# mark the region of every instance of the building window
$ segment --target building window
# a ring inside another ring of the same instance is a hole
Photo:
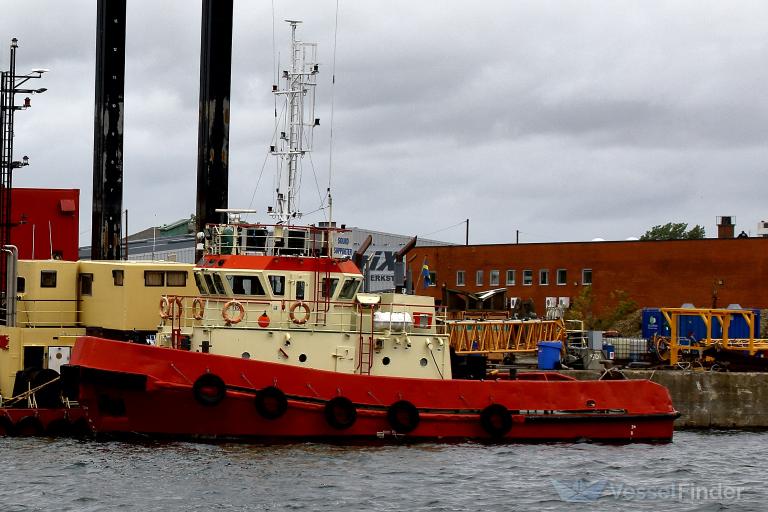
[[[541,269],[539,272],[539,284],[542,285],[548,285],[549,283],[549,274],[548,269]]]
[[[80,287],[80,295],[92,295],[93,273],[84,273],[79,275]]]
[[[436,286],[437,279],[437,275],[435,271],[431,271],[430,270],[428,280],[429,278],[429,286]]]
[[[592,283],[592,270],[590,269],[583,269],[582,272],[582,284],[585,285],[591,285]]]
[[[166,277],[167,286],[172,287],[182,287],[186,286],[187,272],[185,271],[168,271]]]
[[[456,286],[465,286],[465,271],[461,270],[458,270],[456,274]]]
[[[476,285],[479,286],[483,286],[483,271],[481,270],[477,270],[476,273]]]
[[[514,270],[507,270],[506,273],[506,285],[509,286],[514,286],[516,283],[516,271]]]
[[[120,269],[121,270],[112,270],[112,274],[114,286],[123,286],[124,284],[124,270]]]
[[[529,269],[525,269],[524,271],[523,269],[523,285],[528,286],[532,285],[533,279],[533,271]]]
[[[41,288],[55,288],[57,284],[57,271],[42,270],[40,275],[41,279],[40,284]]]
[[[558,269],[556,279],[557,277],[557,285],[566,285],[567,283],[567,270],[565,269]]]

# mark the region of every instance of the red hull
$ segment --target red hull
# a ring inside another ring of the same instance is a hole
[[[72,408],[47,409],[37,408],[0,408],[0,435],[23,436],[33,436],[48,435],[52,436],[73,435],[82,435],[90,433],[91,427],[82,408]]]
[[[678,415],[665,388],[649,381],[577,381],[555,374],[548,374],[549,380],[452,380],[444,381],[345,374],[279,364],[83,337],[76,342],[71,364],[80,367],[80,399],[96,433],[136,433],[213,438],[249,438],[290,439],[323,438],[366,441],[394,437],[413,440],[493,439],[507,441],[599,440],[620,442],[672,440],[673,422]],[[193,385],[202,375],[217,375],[226,386],[216,398],[217,387],[204,382],[196,391]],[[267,388],[277,394],[266,401],[277,407],[266,411],[256,405],[262,397],[259,391]],[[391,404],[407,401],[393,420]]]

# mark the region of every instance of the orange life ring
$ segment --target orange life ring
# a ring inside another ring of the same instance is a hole
[[[160,300],[159,309],[159,314],[162,319],[167,319],[170,315],[170,304],[168,299],[166,296],[162,296]]]
[[[299,301],[294,303],[291,307],[289,312],[289,316],[292,322],[298,325],[302,325],[306,323],[309,319],[310,315],[310,308],[304,301]],[[305,314],[303,318],[299,319],[296,318],[295,311],[300,307],[304,310]]]
[[[245,309],[242,303],[236,300],[231,300],[225,304],[222,310],[222,315],[225,321],[231,324],[236,324],[242,321],[245,315]],[[232,307],[236,309],[237,313],[232,316],[231,312]]]
[[[196,297],[193,302],[192,307],[192,315],[195,320],[200,320],[203,318],[205,309],[205,300],[201,297]]]
[[[183,316],[183,301],[181,297],[177,296],[172,296],[166,300],[168,300],[168,306],[167,315],[164,319],[172,316],[180,320]]]

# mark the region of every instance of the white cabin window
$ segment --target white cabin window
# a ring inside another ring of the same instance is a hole
[[[334,296],[339,280],[338,278],[323,278],[321,293],[322,298],[330,298]]]
[[[263,296],[267,294],[258,276],[238,275],[227,275],[226,277],[234,295],[248,295]]]
[[[203,279],[199,273],[194,274],[196,285],[200,294],[206,295],[208,293],[207,292]]]
[[[285,295],[285,276],[279,275],[269,275],[268,278],[273,295],[277,296],[281,296]]]

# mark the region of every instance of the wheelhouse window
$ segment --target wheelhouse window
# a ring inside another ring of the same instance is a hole
[[[525,286],[529,286],[533,284],[533,271],[529,269],[525,269],[524,271],[523,269],[523,280],[522,284]]]
[[[549,273],[548,269],[541,269],[539,272],[539,284],[542,285],[549,285]]]
[[[461,270],[458,270],[456,274],[456,286],[465,286],[465,271]]]
[[[202,278],[200,273],[195,273],[194,276],[196,285],[199,292],[199,293],[204,295],[208,293],[207,292],[204,282],[203,278]]]
[[[499,282],[500,274],[498,270],[492,270],[490,271],[489,280],[489,285],[492,286],[498,286]]]
[[[582,284],[585,285],[591,285],[592,283],[592,269],[583,269],[582,272]]]
[[[124,270],[120,269],[114,269],[116,270],[112,270],[112,272],[113,282],[114,286],[123,286],[124,284]]]
[[[258,276],[244,275],[227,275],[226,277],[234,295],[244,295],[263,296],[267,294]]]
[[[168,271],[166,274],[166,278],[167,286],[172,287],[186,287],[187,273],[186,271]]]
[[[484,281],[483,272],[482,270],[477,270],[476,273],[476,286],[483,286]]]
[[[161,271],[145,271],[144,273],[145,287],[159,287],[164,286],[164,280],[165,274]]]
[[[359,279],[355,278],[346,279],[343,285],[339,294],[339,299],[352,299],[357,291],[360,281]]]
[[[567,270],[565,269],[558,269],[557,272],[557,285],[566,285],[567,283]]]
[[[213,281],[215,289],[217,294],[223,295],[227,295],[226,287],[225,289],[220,273],[213,273]]]
[[[57,285],[57,271],[43,270],[40,274],[40,284],[41,288],[55,288]]]
[[[509,286],[514,286],[516,283],[516,271],[514,270],[507,270],[506,273],[506,285]]]
[[[285,276],[279,275],[269,275],[268,278],[271,290],[273,295],[278,296],[285,296]]]
[[[79,275],[80,289],[80,294],[89,296],[93,294],[93,273],[84,273]]]
[[[322,284],[321,293],[322,298],[330,298],[334,296],[337,287],[339,282],[339,278],[323,278]]]

